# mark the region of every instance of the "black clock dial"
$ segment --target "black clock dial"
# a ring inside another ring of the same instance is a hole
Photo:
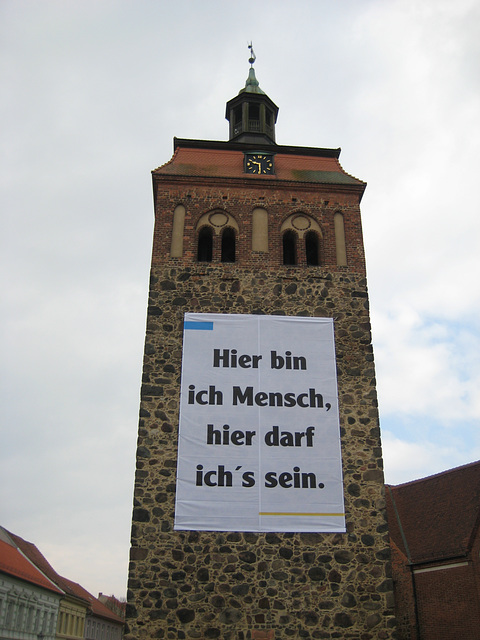
[[[247,173],[258,174],[274,174],[274,167],[273,156],[269,154],[256,153],[254,154],[246,154],[245,159],[245,170]]]

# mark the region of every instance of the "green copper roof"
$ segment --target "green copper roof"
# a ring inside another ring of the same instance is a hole
[[[249,70],[249,74],[244,89],[240,90],[239,94],[245,92],[252,93],[261,94],[265,95],[264,91],[259,87],[259,83],[255,75],[255,71],[252,65]]]
[[[260,89],[258,80],[256,79],[255,72],[253,65],[256,59],[256,56],[253,49],[253,45],[251,42],[248,46],[250,53],[249,61],[250,65],[249,74],[244,89],[240,90],[239,94],[245,92],[265,95],[264,91]]]

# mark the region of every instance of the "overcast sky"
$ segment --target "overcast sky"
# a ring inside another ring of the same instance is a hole
[[[243,87],[248,74],[248,42],[252,39],[257,57],[256,74],[262,88],[280,108],[277,130],[278,144],[342,148],[340,159],[346,171],[368,182],[362,208],[387,483],[397,484],[480,459],[480,274],[478,185],[480,170],[480,7],[478,0],[261,0],[248,4],[224,0],[2,0],[0,7],[1,123],[2,317],[0,485],[0,524],[37,545],[59,573],[92,591],[125,596],[140,384],[153,221],[151,170],[171,159],[173,137],[226,140],[225,103]]]

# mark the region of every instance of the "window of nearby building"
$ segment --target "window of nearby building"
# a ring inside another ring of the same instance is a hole
[[[14,603],[10,601],[8,602],[7,602],[6,623],[6,627],[10,629],[13,625],[14,613]]]

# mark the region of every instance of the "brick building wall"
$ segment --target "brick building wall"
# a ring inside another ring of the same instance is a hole
[[[405,640],[480,640],[480,461],[426,478],[388,488],[387,494],[392,554],[392,573],[394,581],[395,604],[399,638]]]
[[[158,229],[154,236],[152,265],[167,264],[196,264],[197,248],[196,221],[207,211],[225,211],[234,215],[239,227],[236,248],[236,265],[255,268],[259,266],[283,267],[282,240],[279,231],[282,222],[292,214],[304,213],[318,221],[321,226],[323,235],[322,246],[323,266],[336,269],[334,214],[339,211],[344,215],[348,271],[365,275],[365,263],[358,197],[354,198],[348,193],[336,192],[334,201],[329,200],[332,194],[328,188],[318,189],[313,193],[307,186],[291,185],[274,186],[254,185],[246,180],[240,185],[223,181],[220,189],[213,179],[210,186],[205,186],[200,179],[191,178],[188,182],[177,180],[168,186],[162,181],[158,188],[156,206]],[[270,248],[268,254],[252,251],[252,209],[268,207]],[[170,246],[173,221],[172,214],[176,206],[181,203],[186,209],[184,236],[184,253],[181,259],[170,258]],[[218,262],[220,254],[219,248],[220,236],[214,236],[214,261]],[[299,251],[299,263],[295,270],[306,266],[304,252]]]
[[[416,607],[416,603],[414,593],[413,576],[411,568],[406,557],[399,549],[395,543],[391,540],[391,552],[392,574],[394,581],[394,590],[395,610],[397,625],[397,632],[400,640],[419,640],[418,635]]]
[[[475,640],[480,639],[479,593],[476,581],[479,577],[472,564],[452,568],[440,569],[423,573],[417,573],[415,577],[420,635],[422,640]]]

